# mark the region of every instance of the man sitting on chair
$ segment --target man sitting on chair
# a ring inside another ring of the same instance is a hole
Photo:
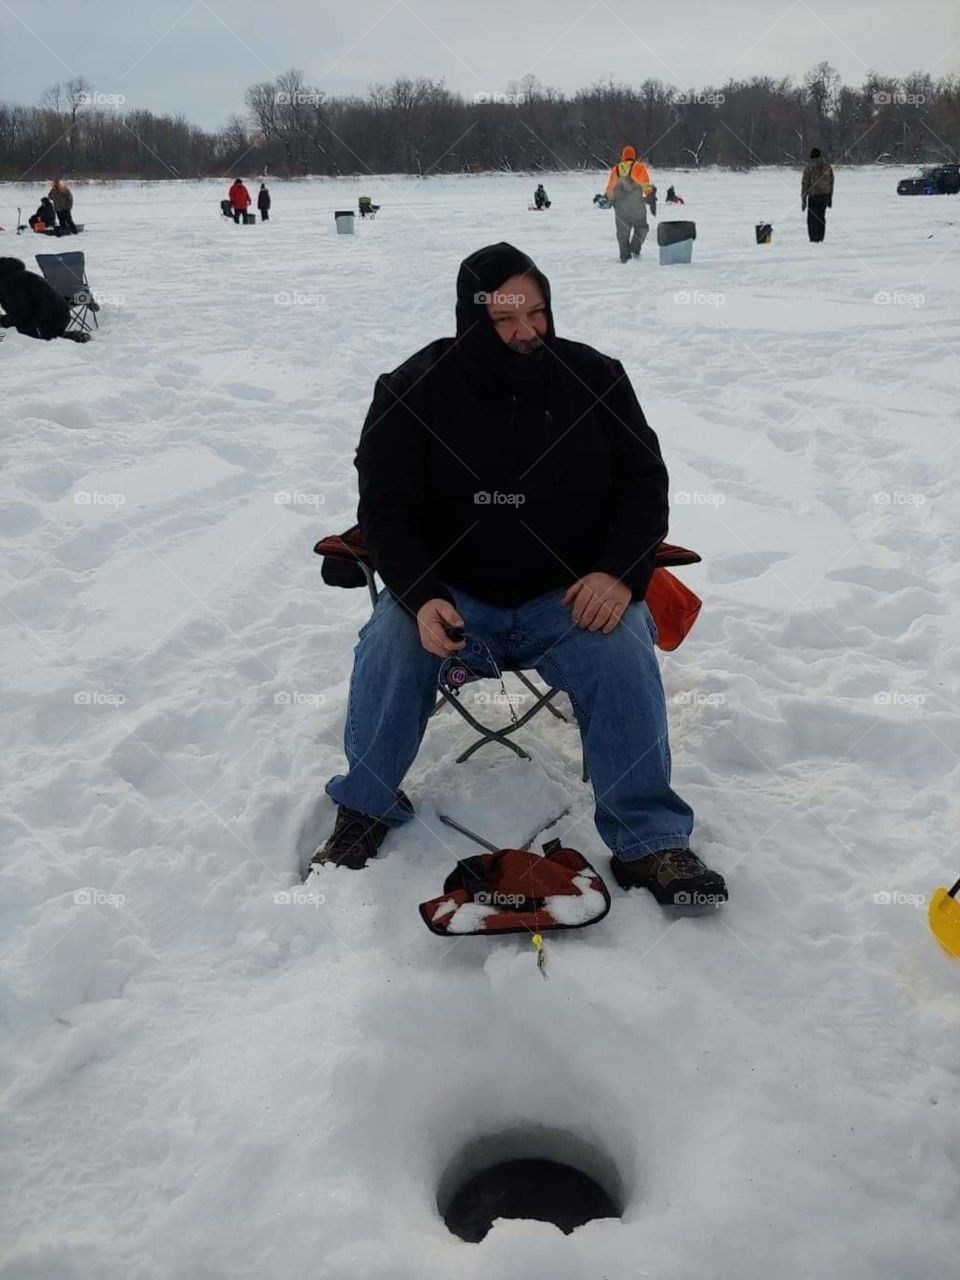
[[[657,631],[644,597],[668,523],[667,476],[658,445],[620,363],[587,346],[555,336],[549,282],[528,257],[507,243],[481,249],[462,262],[457,281],[456,337],[438,339],[378,380],[356,454],[360,495],[358,518],[374,565],[387,588],[358,636],[346,720],[345,743],[348,771],[329,780],[326,790],[338,805],[335,829],[312,861],[359,869],[375,854],[391,827],[412,819],[413,807],[399,787],[416,756],[437,696],[438,668],[465,644],[446,631],[460,627],[487,646],[499,669],[535,669],[544,681],[567,692],[576,714],[595,795],[594,823],[613,855],[611,869],[621,887],[647,887],[663,902],[726,898],[725,883],[689,850],[693,811],[671,788],[666,707],[654,642]]]
[[[0,328],[13,328],[25,336],[43,340],[65,337],[80,341],[86,340],[66,332],[71,317],[68,303],[41,277],[26,270],[23,262],[15,258],[0,258]]]

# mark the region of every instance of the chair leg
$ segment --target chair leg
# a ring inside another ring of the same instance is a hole
[[[540,691],[532,681],[521,671],[516,671],[512,673],[524,684],[527,689],[537,697],[540,697]],[[561,711],[548,702],[547,709],[556,718],[568,724],[568,717]]]
[[[511,750],[521,759],[529,759],[529,754],[506,737],[519,725],[510,725],[501,730],[492,729],[478,721],[456,696],[441,689],[439,700],[432,715],[446,702],[476,730],[480,733],[481,737],[457,757],[456,763],[463,763],[477,750],[488,741],[496,741]]]
[[[514,722],[499,730],[493,730],[479,722],[453,695],[441,691],[442,699],[448,701],[466,721],[481,734],[481,738],[465,750],[457,759],[457,763],[462,763],[489,741],[496,741],[512,750],[520,757],[526,759],[530,758],[528,753],[509,740],[509,736],[520,729],[545,707],[549,707],[551,700],[561,691],[557,688],[551,688],[542,694],[535,690],[537,698],[533,706]]]

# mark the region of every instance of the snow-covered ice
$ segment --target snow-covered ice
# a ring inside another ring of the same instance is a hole
[[[958,487],[956,198],[900,199],[887,169],[840,171],[825,244],[807,243],[795,171],[655,175],[662,193],[672,180],[699,228],[691,266],[659,267],[652,236],[639,263],[618,264],[611,216],[590,204],[601,175],[549,177],[550,213],[529,214],[530,177],[273,182],[272,222],[244,228],[219,219],[217,183],[78,186],[89,277],[103,301],[100,331],[87,347],[7,336],[0,347],[2,427],[3,772],[4,1278],[129,1280],[497,1278],[712,1280],[941,1280],[958,1258],[960,972],[928,934],[922,896],[958,876]],[[363,875],[330,870],[296,891],[299,866],[332,823],[323,783],[341,767],[340,740],[355,633],[369,611],[366,594],[325,588],[312,542],[354,522],[353,451],[375,376],[452,327],[454,272],[468,251],[505,237],[531,253],[552,279],[558,330],[622,359],[661,443],[673,478],[672,540],[700,549],[705,562],[681,573],[705,601],[695,633],[664,665],[677,787],[697,808],[696,849],[729,878],[732,900],[719,914],[673,916],[647,896],[618,892],[602,924],[547,940],[549,982],[526,939],[434,938],[416,914],[471,843],[438,822],[437,807],[504,845],[571,805],[555,834],[606,871],[574,728],[543,714],[523,734],[535,759],[521,764],[493,745],[456,766],[471,731],[448,711],[433,721],[407,787],[419,813]],[[626,1212],[564,1236],[546,1224],[501,1221],[480,1246],[457,1241],[437,1215],[436,1190],[463,1148],[501,1130],[512,1156],[589,1152],[618,1180]],[[338,238],[332,214],[367,191],[382,215]],[[60,245],[5,233],[0,252],[25,257]],[[7,187],[3,224],[37,192]],[[773,244],[754,244],[756,222],[773,222]]]

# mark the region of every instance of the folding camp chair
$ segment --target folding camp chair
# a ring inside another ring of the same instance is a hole
[[[657,563],[646,598],[658,628],[658,647],[667,650],[675,649],[694,624],[700,608],[700,599],[670,573],[667,567],[699,563],[701,558],[698,553],[663,542],[658,549]],[[314,552],[322,557],[322,577],[328,585],[350,588],[366,585],[373,607],[380,597],[375,570],[360,525],[355,525],[341,535],[327,536],[315,545]],[[528,753],[509,738],[543,709],[566,723],[569,719],[551,702],[561,691],[557,686],[542,690],[521,670],[511,669],[510,673],[533,695],[534,703],[522,716],[512,718],[512,723],[502,728],[484,725],[462,704],[457,695],[442,688],[432,714],[436,714],[444,704],[449,705],[481,735],[456,758],[461,764],[488,742],[498,742],[521,758],[529,759]],[[584,756],[581,775],[586,782],[590,776]]]
[[[70,319],[67,332],[76,331],[89,334],[98,324],[96,316],[99,306],[94,299],[85,272],[84,252],[80,251],[58,254],[39,254],[35,256],[44,278],[64,299],[70,308]],[[92,316],[92,326],[88,318]]]
[[[368,196],[360,196],[358,199],[358,208],[361,218],[370,217],[374,219],[381,206],[372,204],[372,198]]]

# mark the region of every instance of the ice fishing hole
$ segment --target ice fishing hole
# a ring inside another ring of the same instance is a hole
[[[497,1218],[536,1220],[551,1223],[567,1234],[590,1220],[623,1217],[623,1186],[615,1164],[591,1143],[565,1132],[548,1130],[512,1131],[482,1137],[469,1144],[449,1165],[439,1184],[437,1206],[449,1230],[464,1241],[475,1243],[483,1240]]]

